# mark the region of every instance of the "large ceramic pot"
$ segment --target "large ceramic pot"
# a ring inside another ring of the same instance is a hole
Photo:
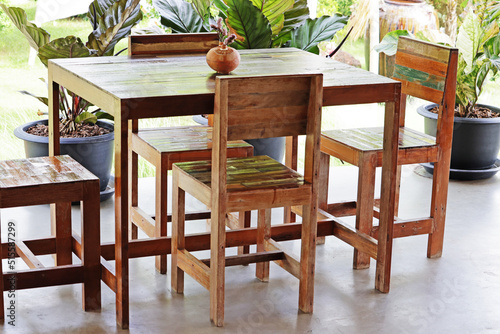
[[[68,154],[100,179],[100,191],[104,193],[110,179],[113,154],[113,147],[114,133],[111,132],[105,135],[81,138],[61,138],[61,154]],[[37,136],[29,134],[25,131],[32,126],[39,124],[48,124],[48,120],[40,120],[27,123],[18,127],[14,131],[14,135],[20,139],[24,140],[26,157],[28,158],[48,155],[48,137]],[[113,124],[105,122],[98,121],[98,125],[113,131]]]
[[[480,119],[455,117],[454,122],[453,137],[451,159],[451,170],[450,177],[457,179],[480,179],[493,176],[498,170],[498,155],[500,148],[500,118],[492,118]],[[421,106],[416,110],[420,115],[424,116],[425,133],[435,136],[437,125],[437,114],[428,111],[437,105],[431,104],[429,105]],[[492,106],[482,105],[498,113],[500,109]]]

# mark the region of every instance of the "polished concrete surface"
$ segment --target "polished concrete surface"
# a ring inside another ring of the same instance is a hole
[[[374,260],[369,270],[352,270],[352,248],[334,237],[327,237],[326,244],[317,248],[314,313],[310,315],[298,312],[298,280],[272,263],[270,283],[263,283],[254,278],[255,265],[226,268],[225,328],[216,328],[209,321],[209,292],[187,276],[184,295],[177,295],[170,290],[170,275],[161,275],[155,272],[153,258],[134,259],[130,261],[130,333],[500,333],[500,248],[498,240],[500,233],[500,175],[487,180],[463,182],[451,181],[444,251],[440,259],[426,259],[426,236],[420,236],[395,240],[394,244],[391,291],[385,295],[374,290]],[[102,288],[102,311],[98,313],[83,312],[81,308],[81,286],[77,285],[17,291],[15,328],[6,322],[0,327],[1,333],[116,333],[127,332],[116,328],[114,294],[103,283]],[[427,214],[431,181],[419,167],[409,166],[404,168],[401,204],[401,217],[423,216]],[[2,210],[2,241],[6,238],[6,229],[9,221],[15,221],[17,236],[22,239],[49,234],[48,205],[27,208]],[[353,199],[355,192],[356,168],[339,166],[332,175],[330,197],[338,199]],[[101,223],[102,240],[109,241],[113,236],[113,199],[102,204]],[[141,203],[152,212],[153,179],[141,179]],[[79,230],[78,206],[74,206],[74,229]],[[205,230],[205,221],[190,225],[192,230]],[[299,251],[299,241],[291,241],[287,246]],[[44,257],[42,262],[50,264],[52,257]],[[202,207],[189,200],[189,207]],[[16,267],[23,268],[24,264],[19,260]]]

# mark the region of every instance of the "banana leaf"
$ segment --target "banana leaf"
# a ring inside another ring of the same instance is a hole
[[[129,34],[134,24],[143,18],[140,9],[140,0],[121,0],[117,1],[107,0],[94,0],[89,9],[88,16],[94,27],[94,31],[88,36],[87,48],[97,50],[96,55],[112,55],[115,46],[118,41]]]
[[[250,0],[226,0],[226,3],[229,7],[226,22],[231,32],[237,35],[237,39],[232,45],[237,49],[245,49],[268,48],[271,46],[272,40],[272,33],[271,26],[268,19],[266,17]]]
[[[84,45],[80,38],[73,36],[67,36],[67,37],[54,40],[40,48],[38,52],[38,56],[42,63],[46,66],[48,66],[48,60],[58,58],[72,58],[87,57],[91,55],[91,51]]]
[[[43,29],[28,21],[26,13],[23,9],[15,7],[8,7],[4,4],[0,3],[0,6],[2,9],[11,20],[14,25],[21,31],[26,38],[29,44],[33,49],[37,50],[45,44],[50,42],[50,34]]]
[[[292,31],[291,47],[295,47],[317,54],[319,54],[318,42],[332,39],[337,31],[341,30],[347,23],[348,17],[336,14],[333,16],[324,16],[314,19],[307,19],[304,24]]]
[[[272,28],[272,34],[277,35],[282,29],[284,25],[285,16],[284,14],[288,9],[292,8],[294,4],[294,0],[251,0],[254,5],[264,14],[270,23]]]
[[[182,0],[153,0],[153,4],[155,8],[161,16],[161,23],[165,26],[171,28],[174,33],[185,33],[208,32],[209,28],[204,23],[202,18],[197,13],[192,4]]]

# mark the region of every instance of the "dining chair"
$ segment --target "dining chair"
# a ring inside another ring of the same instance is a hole
[[[207,126],[191,126],[143,129],[138,129],[138,120],[133,120],[130,138],[131,164],[130,201],[131,199],[130,226],[131,239],[138,239],[138,227],[149,237],[156,237],[167,236],[167,223],[170,218],[167,211],[168,195],[168,172],[174,162],[205,160],[211,158],[211,144],[212,128]],[[211,48],[218,45],[218,33],[194,33],[191,34],[135,35],[129,36],[129,56],[163,56],[179,54],[190,54],[205,53]],[[154,165],[156,170],[155,177],[156,181],[155,194],[155,213],[153,217],[140,208],[138,204],[138,156],[142,157]],[[232,141],[228,146],[228,156],[235,157],[245,157],[253,155],[253,146],[243,141]],[[250,212],[240,213],[238,218],[232,215],[228,216],[228,224],[232,229],[250,225]],[[155,263],[157,271],[163,274],[167,273],[167,254],[156,256]],[[209,217],[209,213],[191,213],[188,219],[201,219]],[[248,247],[240,248],[241,253],[248,253]],[[192,114],[197,114],[195,109]]]
[[[397,50],[393,78],[402,82],[401,116],[399,132],[398,173],[397,178],[400,183],[401,165],[429,162],[433,162],[435,166],[432,185],[432,193],[430,213],[428,217],[403,220],[397,217],[398,212],[396,204],[395,225],[387,227],[390,238],[387,242],[392,246],[392,238],[404,237],[413,235],[428,234],[427,257],[432,258],[441,256],[443,243],[452,137],[458,53],[457,49],[400,36]],[[319,203],[319,208],[337,217],[356,214],[355,226],[357,234],[377,239],[380,226],[373,226],[373,217],[379,218],[379,210],[374,206],[379,200],[374,200],[375,174],[376,167],[382,167],[383,143],[383,127],[323,131],[321,138],[321,173],[325,178],[323,184],[327,185],[330,155],[359,167],[357,195],[357,201],[350,203],[327,203],[328,195],[328,186],[322,187]],[[435,138],[406,127],[404,118],[407,95],[437,103],[438,125],[437,134]],[[355,247],[353,265],[357,269],[370,267],[370,255],[360,250],[367,238],[355,238],[351,240],[343,240]],[[386,275],[377,275],[377,280],[384,276],[383,282],[377,281],[378,290],[389,292],[390,254],[388,259],[377,258],[376,252],[371,254],[377,261],[377,271],[383,270]],[[399,202],[399,183],[396,198]]]
[[[100,206],[99,179],[70,157],[66,156],[45,157],[0,161],[0,209],[48,204],[52,204],[51,210],[54,235],[27,240],[21,238],[19,232],[22,222],[13,219],[3,223],[4,242],[0,246],[0,259],[6,259],[7,270],[3,269],[0,260],[0,291],[12,291],[7,296],[16,290],[82,283],[82,306],[85,311],[101,310],[100,222],[99,211]],[[81,235],[72,234],[71,220],[72,202],[81,202]],[[55,265],[51,266],[41,262],[37,256],[55,254]],[[4,294],[0,292],[0,319],[5,319]],[[15,258],[21,258],[29,269],[16,268]],[[80,258],[81,262],[73,263],[73,252]],[[42,223],[38,217],[36,223]]]
[[[225,267],[248,263],[256,263],[256,277],[263,281],[269,280],[269,261],[273,261],[299,279],[299,309],[310,314],[313,310],[315,253],[317,228],[317,210],[320,128],[322,97],[322,74],[246,77],[220,76],[216,77],[212,160],[173,164],[172,264],[171,279],[172,289],[179,293],[184,293],[184,271],[210,291],[210,317],[216,326],[222,326],[224,321]],[[306,135],[304,175],[302,175],[267,156],[259,156],[247,158],[228,158],[226,151],[227,140]],[[185,192],[190,194],[211,208],[211,234],[210,259],[200,260],[185,249]],[[227,212],[258,210],[258,220],[255,241],[257,253],[225,257],[225,248],[232,245],[227,244],[224,220]],[[299,205],[303,208],[301,235],[301,260],[283,250],[271,235],[271,208],[288,206]]]

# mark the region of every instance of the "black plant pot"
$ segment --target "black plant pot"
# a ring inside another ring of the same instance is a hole
[[[114,193],[106,190],[110,177],[113,154],[113,147],[114,133],[111,132],[105,135],[81,138],[61,138],[61,154],[66,154],[70,156],[99,178],[100,182],[101,200],[104,200],[103,195],[103,191],[105,197],[109,197]],[[29,134],[25,131],[32,126],[38,124],[48,124],[48,120],[40,120],[27,123],[18,127],[14,131],[14,135],[20,139],[24,140],[26,157],[28,158],[48,155],[48,137],[37,136]],[[113,131],[113,124],[105,122],[98,121],[98,125]]]
[[[454,117],[454,123],[452,149],[451,157],[450,178],[466,180],[467,179],[483,179],[493,176],[499,169],[498,155],[500,148],[500,118],[475,119],[470,118]],[[437,125],[437,114],[429,112],[435,105],[431,104],[429,105],[421,106],[416,110],[420,115],[424,116],[424,121],[425,133],[435,136]],[[498,113],[500,109],[492,106],[482,105]],[[423,166],[430,172],[432,172],[432,166],[428,164]]]

